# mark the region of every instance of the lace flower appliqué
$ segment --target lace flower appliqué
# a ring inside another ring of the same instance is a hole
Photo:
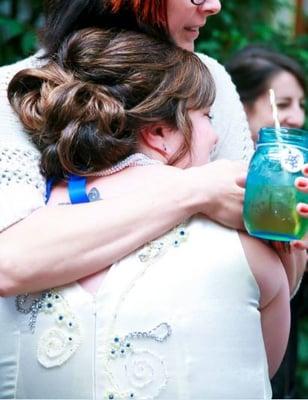
[[[104,400],[131,399],[137,399],[148,400],[156,398],[167,384],[167,372],[163,360],[156,354],[148,350],[143,349],[138,346],[138,341],[145,339],[149,339],[158,342],[165,342],[172,333],[170,325],[164,322],[160,324],[155,328],[147,332],[133,332],[123,337],[116,336],[111,339],[107,361],[106,371],[110,379],[110,386],[104,396]]]
[[[16,301],[16,307],[19,312],[30,315],[29,327],[33,334],[39,313],[44,313],[50,316],[53,320],[54,326],[43,333],[39,339],[37,349],[37,357],[40,364],[47,368],[51,368],[62,365],[65,362],[73,355],[78,348],[81,342],[81,332],[80,325],[70,308],[68,304],[61,294],[55,290],[44,292],[36,296],[27,294],[17,296]]]

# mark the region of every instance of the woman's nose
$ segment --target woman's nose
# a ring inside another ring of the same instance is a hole
[[[207,14],[208,15],[214,15],[220,12],[221,8],[221,4],[220,0],[206,0],[202,6],[201,4],[198,8],[198,10]]]
[[[304,124],[305,120],[305,113],[303,109],[300,105],[295,105],[297,106],[293,106],[285,116],[283,119],[282,124],[283,125],[296,128],[302,128]]]

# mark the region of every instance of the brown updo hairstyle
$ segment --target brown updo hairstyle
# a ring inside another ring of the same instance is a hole
[[[52,61],[39,68],[23,70],[16,74],[9,85],[8,96],[10,103],[42,154],[41,166],[43,174],[47,177],[63,178],[69,173],[80,175],[88,175],[109,167],[136,151],[138,147],[138,134],[141,128],[163,122],[172,129],[179,129],[183,132],[184,144],[174,157],[171,163],[175,162],[190,150],[191,140],[191,123],[188,113],[188,109],[200,109],[211,105],[215,96],[215,88],[213,79],[205,65],[193,54],[168,43],[154,39],[140,33],[97,29],[98,28],[79,30],[67,38]]]

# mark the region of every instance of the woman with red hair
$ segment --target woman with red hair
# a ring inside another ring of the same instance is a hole
[[[7,101],[6,94],[8,83],[16,72],[27,67],[36,67],[53,57],[67,36],[73,32],[86,27],[100,27],[139,31],[162,38],[190,51],[194,50],[194,42],[209,17],[219,13],[221,5],[218,0],[47,0],[45,26],[41,35],[42,50],[38,54],[9,67],[3,67],[0,72],[0,112],[2,127],[0,167],[2,172],[0,205],[1,209],[0,229],[5,230],[0,236],[0,294],[9,295],[40,290],[74,281],[104,268],[193,214],[202,213],[219,223],[237,229],[242,228],[242,211],[243,189],[238,185],[245,171],[245,162],[232,160],[248,160],[253,149],[245,114],[231,79],[223,67],[210,57],[199,55],[214,77],[217,92],[215,101],[211,109],[213,126],[219,135],[219,141],[211,156],[213,162],[207,165],[180,171],[167,166],[154,166],[152,170],[153,178],[157,183],[155,189],[149,189],[147,181],[123,198],[119,196],[109,201],[55,208],[44,207],[45,182],[39,170],[39,152],[28,139]],[[298,280],[302,271],[295,271],[292,288]],[[308,216],[308,210],[302,204],[301,212]]]

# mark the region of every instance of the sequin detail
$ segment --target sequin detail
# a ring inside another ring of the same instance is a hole
[[[110,385],[104,396],[105,400],[128,399],[139,399],[148,400],[156,398],[167,384],[168,377],[165,365],[163,359],[153,352],[140,347],[141,341],[150,340],[160,343],[165,342],[172,333],[171,326],[167,323],[163,322],[153,329],[149,331],[141,332],[132,332],[123,337],[115,336],[110,340],[109,353],[107,360],[106,371],[109,377]]]
[[[47,294],[48,293],[44,292],[37,295],[27,294],[20,295],[16,296],[15,302],[17,311],[24,314],[30,314],[29,324],[29,328],[32,333],[34,333],[38,314],[42,309]]]
[[[171,247],[178,247],[187,240],[187,234],[186,225],[182,224],[172,230],[167,234],[156,240],[152,241],[143,247],[138,254],[138,257],[141,262],[146,262],[152,259],[162,255]]]

